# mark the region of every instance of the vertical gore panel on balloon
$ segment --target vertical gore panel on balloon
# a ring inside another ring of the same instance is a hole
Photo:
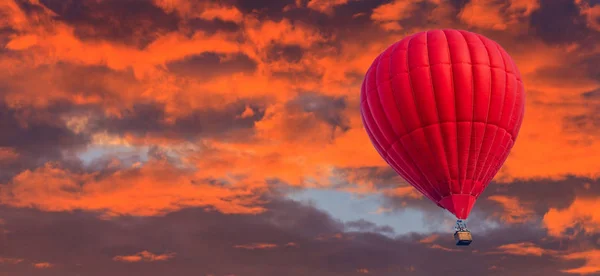
[[[511,118],[511,119],[508,124],[510,128],[509,129],[510,132],[513,137],[513,140],[516,133],[521,120],[521,117],[523,113],[522,106],[523,108],[523,101],[521,97],[520,81],[516,80],[515,97],[515,106],[513,110],[514,115]]]
[[[495,157],[495,161],[491,165],[490,169],[487,174],[485,180],[484,178],[485,183],[489,183],[497,173],[500,169],[503,163],[506,159],[511,146],[512,146],[512,138],[508,132],[505,132],[505,136],[504,134],[498,150],[498,154]]]
[[[394,47],[389,47],[382,55],[382,57],[377,64],[377,71],[376,78],[378,82],[376,93],[379,95],[380,103],[387,118],[391,124],[391,127],[394,131],[396,137],[397,138],[407,133],[398,110],[395,98],[393,93],[391,84],[390,55]]]
[[[482,175],[485,168],[485,164],[490,154],[496,134],[498,127],[495,125],[489,124],[485,124],[484,127],[485,127],[484,131],[478,159],[477,160],[477,168],[474,174],[473,179],[479,181],[481,180]]]
[[[490,150],[486,156],[485,161],[483,165],[483,169],[480,175],[478,180],[484,182],[489,172],[491,167],[495,161],[496,157],[499,153],[499,147],[506,132],[501,127],[494,126],[495,129],[493,139],[491,143]]]
[[[451,122],[449,123],[444,123],[440,125],[444,138],[445,148],[448,155],[448,161],[449,171],[451,175],[451,179],[458,179],[458,157],[457,142],[458,144],[457,135],[457,127],[455,122]],[[449,184],[454,185],[450,187],[452,193],[459,193],[460,189],[459,183],[455,181]]]
[[[507,88],[504,106],[503,107],[501,119],[499,125],[507,130],[512,130],[512,126],[510,125],[511,119],[515,116],[517,96],[518,83],[514,75],[510,74],[507,74]]]
[[[453,65],[452,68],[453,74],[454,88],[456,95],[456,99],[457,121],[459,122],[472,120],[473,103],[472,99],[473,99],[472,75],[470,55],[466,42],[461,33],[457,31],[447,31],[447,35],[449,43],[449,49]]]
[[[426,141],[424,134],[423,129],[416,129],[416,130],[407,135],[401,139],[401,141],[417,166],[417,167],[423,174],[425,182],[423,186],[427,193],[438,196],[440,195],[437,188],[436,177],[429,172],[431,168],[431,154]]]
[[[488,123],[500,125],[500,122],[505,102],[506,95],[507,79],[507,75],[503,68],[492,68],[491,74],[492,87],[492,91],[490,99],[490,105],[488,117]]]
[[[384,112],[382,108],[381,103],[377,89],[378,84],[386,79],[377,79],[378,73],[378,69],[377,63],[381,61],[383,57],[379,56],[381,57],[374,63],[373,69],[368,72],[367,79],[367,86],[372,82],[376,88],[369,90],[367,94],[367,101],[372,115],[375,123],[380,131],[381,136],[373,135],[378,139],[385,139],[387,146],[384,150],[387,150],[391,144],[397,140],[393,130],[390,125],[390,123]]]
[[[516,141],[516,139],[520,131],[521,124],[522,124],[525,111],[525,100],[526,102],[525,95],[524,86],[522,82],[522,80],[519,84],[520,97],[519,98],[521,103],[520,108],[519,115],[520,113],[519,119],[516,124],[513,133],[513,141]]]
[[[406,149],[402,144],[402,140],[409,137],[404,137],[398,144],[394,144],[389,152],[389,157],[402,167],[407,176],[406,180],[417,189],[417,190],[430,199],[435,200],[439,199],[435,194],[430,192],[429,185],[423,174],[416,165],[410,155]],[[396,168],[393,169],[397,170]]]
[[[430,68],[437,109],[440,123],[438,129],[442,138],[446,162],[446,169],[448,172],[450,180],[458,178],[458,158],[456,146],[457,141],[456,118],[456,110],[454,86],[452,78],[452,68],[450,54],[446,37],[443,31],[429,31],[427,40],[428,50],[431,67]],[[453,191],[459,191],[458,184]],[[447,185],[452,185],[454,181],[449,181]]]
[[[360,98],[361,100],[360,104],[361,110],[361,117],[362,121],[370,140],[374,146],[377,151],[382,157],[385,156],[384,147],[382,147],[373,134],[373,131],[368,122],[367,119],[372,120],[367,101],[367,90],[370,89],[367,85],[367,78],[364,78],[361,87],[361,94]],[[366,75],[368,75],[368,71],[372,70],[372,65],[368,70]],[[374,124],[371,121],[370,124]]]
[[[451,31],[447,33],[453,65],[454,80],[456,97],[458,145],[458,163],[459,173],[460,193],[466,192],[462,184],[466,178],[467,172],[468,160],[470,156],[471,128],[473,117],[473,98],[474,98],[472,69],[469,49],[465,39],[461,33],[457,31]]]
[[[512,61],[510,57],[500,46],[498,46],[500,50],[503,60],[507,74],[506,77],[506,91],[505,100],[502,111],[502,115],[500,119],[499,125],[504,128],[508,130],[510,128],[509,124],[510,120],[513,115],[515,105],[516,101],[516,94],[517,84],[515,72],[513,68]]]
[[[499,127],[497,136],[494,142],[493,149],[489,158],[490,162],[486,165],[487,170],[483,179],[486,184],[491,179],[490,176],[494,176],[497,172],[499,167],[499,162],[505,152],[506,148],[507,140],[511,140],[510,134],[504,129]]]
[[[410,83],[410,79],[408,71],[399,71],[394,73],[391,82],[394,94],[397,98],[399,104],[398,108],[406,128],[407,134],[420,127],[420,121],[415,104],[415,100],[413,96],[413,91]],[[406,49],[399,48],[395,51],[393,56],[397,56],[392,61],[392,70],[401,64],[406,63]],[[403,58],[398,57],[398,53],[402,53]],[[398,46],[402,48],[402,45]]]
[[[477,169],[478,159],[480,158],[481,148],[485,133],[490,104],[491,84],[491,76],[490,59],[486,48],[482,40],[475,34],[468,32],[463,32],[471,53],[473,77],[474,95],[474,104],[473,117],[474,123],[472,127],[472,135],[470,149],[470,155],[468,163],[467,175],[467,179],[473,179]],[[472,191],[474,183],[473,181],[469,181],[467,190]]]
[[[499,124],[504,102],[506,89],[506,80],[507,76],[504,61],[501,53],[496,43],[485,39],[490,58],[491,68],[491,92],[490,105],[488,117],[488,123],[499,125]]]
[[[420,116],[421,122],[421,128],[438,122],[438,117],[431,76],[429,66],[428,54],[426,41],[427,37],[424,33],[414,37],[409,45],[408,52],[408,59],[411,82],[415,98],[415,104],[417,107],[417,111]]]
[[[444,141],[441,133],[439,124],[434,124],[423,128],[424,133],[425,137],[428,141],[431,147],[432,152],[431,161],[432,166],[428,169],[434,177],[436,181],[439,193],[443,195],[450,195],[450,185],[452,179],[449,172],[444,145]]]
[[[397,137],[394,132],[388,119],[385,114],[381,105],[381,101],[380,101],[378,91],[373,91],[372,93],[368,93],[367,97],[367,101],[369,106],[371,110],[371,114],[375,120],[376,123],[380,130],[382,135],[389,145],[393,144],[397,139]]]
[[[456,120],[455,100],[454,96],[452,76],[450,55],[444,33],[441,31],[433,31],[428,33],[429,59],[430,57],[431,71],[432,77],[439,117],[441,122],[455,122]]]
[[[368,130],[373,142],[380,148],[379,153],[380,151],[381,156],[385,158],[386,154],[386,149],[388,149],[390,145],[383,136],[379,128],[373,118],[371,111],[371,107],[368,106],[368,102],[365,101],[362,105],[366,107],[363,108],[363,117],[365,125]]]
[[[365,94],[366,98],[364,104],[366,104],[366,108],[364,110],[364,117],[373,137],[379,144],[383,149],[383,153],[385,158],[385,151],[389,148],[390,144],[390,140],[393,140],[393,138],[386,135],[382,130],[380,124],[382,123],[377,120],[381,118],[381,111],[377,111],[374,105],[379,101],[373,99],[373,94],[376,94],[376,83],[375,76],[376,64],[367,72],[366,79],[366,84],[367,90]],[[379,116],[372,113],[379,112]],[[375,62],[380,59],[378,58]]]
[[[413,163],[411,163],[412,160],[400,141],[400,142],[393,145],[388,151],[388,155],[390,162],[394,164],[392,167],[395,171],[401,174],[403,178],[407,181],[419,191],[423,194],[429,198],[432,198],[425,191],[422,187],[424,182],[423,175],[421,174]]]
[[[389,62],[394,65],[390,67],[391,71],[393,77],[401,73],[408,73],[409,70],[408,65],[406,58],[408,45],[409,41],[411,40],[413,36],[410,36],[398,42],[390,47],[394,48],[390,55],[391,60]]]

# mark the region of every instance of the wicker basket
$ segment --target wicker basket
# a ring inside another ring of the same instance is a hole
[[[456,245],[461,246],[465,246],[469,245],[472,241],[472,236],[470,232],[466,231],[456,231],[454,235],[456,241]]]

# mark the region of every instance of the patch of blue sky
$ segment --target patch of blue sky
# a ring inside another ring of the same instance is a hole
[[[149,147],[136,147],[121,145],[90,145],[86,150],[79,153],[78,156],[84,163],[86,165],[90,165],[93,161],[104,158],[109,157],[114,157],[119,159],[125,165],[132,165],[137,162],[143,163],[148,161],[148,155]]]
[[[383,199],[381,194],[361,195],[359,196],[350,192],[337,190],[319,189],[305,189],[293,193],[289,195],[290,198],[307,204],[312,204],[317,208],[327,212],[334,218],[340,220],[345,223],[362,219],[376,224],[379,226],[389,226],[393,228],[396,236],[413,232],[422,233],[430,233],[436,231],[431,226],[427,224],[424,211],[408,207],[402,211],[388,212],[382,208]]]

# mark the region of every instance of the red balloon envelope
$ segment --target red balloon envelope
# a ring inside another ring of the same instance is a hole
[[[460,219],[467,218],[476,200],[504,163],[517,137],[524,116],[525,93],[520,74],[513,60],[499,44],[481,35],[461,30],[432,30],[411,35],[391,45],[375,59],[365,76],[361,91],[361,113],[366,130],[373,144],[379,153],[396,172],[428,198]]]

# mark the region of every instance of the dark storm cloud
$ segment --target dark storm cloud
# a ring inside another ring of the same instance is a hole
[[[108,105],[121,103],[119,94],[126,91],[125,89],[130,89],[137,92],[141,91],[141,84],[136,79],[132,70],[115,71],[105,66],[80,66],[68,63],[61,63],[51,66],[41,66],[34,70],[44,74],[51,74],[55,84],[60,88],[70,93],[85,96],[96,96],[102,99],[102,105]]]
[[[581,63],[582,68],[583,67],[590,78],[600,82],[600,53],[599,53],[583,58],[580,63]],[[600,43],[600,34],[598,37],[598,43]]]
[[[269,50],[267,54],[267,60],[279,60],[281,59],[291,63],[295,63],[299,62],[302,58],[304,54],[304,50],[302,47],[295,45],[286,45],[274,44]]]
[[[547,83],[552,83],[558,86],[562,83],[570,84],[580,82],[586,81],[590,79],[600,81],[600,61],[600,53],[593,54],[587,54],[575,53],[575,55],[567,55],[568,59],[568,63],[553,67],[542,67],[536,70],[530,77],[538,81],[543,81]]]
[[[294,69],[278,70],[274,70],[271,74],[274,78],[284,79],[288,80],[293,83],[298,82],[311,82],[320,81],[323,76],[323,74],[314,70],[310,68],[304,68],[300,69]]]
[[[586,18],[580,14],[580,10],[574,0],[553,0],[551,1],[540,1],[540,8],[532,13],[530,19],[531,25],[535,31],[535,34],[541,38],[546,42],[551,43],[569,43],[584,40],[591,32],[586,25]]]
[[[572,116],[566,117],[564,121],[565,129],[569,131],[594,135],[600,135],[600,104],[594,104],[588,108],[584,113]]]
[[[0,100],[0,147],[13,149],[17,155],[14,160],[8,160],[3,163],[0,172],[0,183],[4,182],[15,174],[23,170],[38,166],[50,160],[62,159],[64,150],[75,150],[83,147],[90,141],[90,137],[83,134],[78,134],[67,128],[64,122],[60,117],[63,112],[74,109],[72,105],[65,103],[56,104],[43,110],[30,108],[25,108],[13,109]]]
[[[580,266],[582,261],[564,262],[550,255],[534,256],[516,256],[484,253],[497,251],[497,247],[503,244],[542,240],[543,233],[533,229],[518,227],[477,236],[476,241],[469,249],[457,249],[452,244],[451,235],[443,235],[431,244],[418,243],[424,236],[414,234],[393,239],[374,232],[343,232],[343,225],[319,210],[290,201],[276,201],[270,203],[270,211],[256,216],[228,215],[194,209],[189,209],[159,217],[136,218],[131,216],[102,221],[90,213],[45,213],[22,209],[0,209],[0,215],[4,220],[3,228],[7,231],[0,240],[0,256],[25,259],[22,263],[0,265],[0,271],[14,276],[33,275],[32,262],[49,262],[55,266],[44,271],[44,275],[149,275],[190,275],[301,276],[312,275],[327,276],[360,275],[360,271],[382,276],[401,275],[455,275],[563,275],[557,270]],[[174,253],[173,258],[163,261],[128,263],[112,261],[115,256],[131,255],[147,250],[154,254]],[[536,242],[540,247],[554,248],[554,243]],[[489,270],[492,266],[502,270]]]
[[[327,123],[335,128],[340,128],[343,132],[349,129],[348,120],[343,113],[347,105],[345,98],[328,96],[312,92],[302,92],[295,98],[287,103],[287,108],[291,110],[299,110],[305,112],[312,113],[319,119]]]
[[[364,232],[373,232],[385,234],[392,234],[395,232],[393,228],[389,226],[379,226],[372,222],[362,219],[359,220],[346,222],[345,224],[346,228],[350,230],[354,230]]]
[[[166,114],[164,109],[164,105],[152,102],[134,104],[132,108],[124,111],[120,118],[112,117],[108,118],[102,117],[96,118],[91,124],[92,131],[99,130],[106,130],[111,133],[120,134],[128,133],[141,137],[148,135],[152,136],[179,139],[194,139],[200,136],[216,136],[224,134],[230,131],[241,130],[251,130],[255,122],[261,119],[265,113],[263,108],[250,102],[243,101],[239,101],[228,105],[220,109],[199,109],[184,117],[176,119],[173,123],[166,122]],[[247,107],[251,108],[254,114],[246,117],[242,115]]]
[[[600,88],[594,90],[582,93],[582,97],[585,99],[590,100],[595,100],[600,99]]]
[[[191,18],[185,23],[189,28],[190,34],[193,34],[193,30],[201,30],[205,31],[207,35],[211,35],[218,31],[233,32],[238,31],[242,28],[237,24],[235,22],[225,21],[216,18],[212,20],[208,20],[196,18]]]
[[[149,0],[108,0],[98,1],[60,0],[40,0],[42,4],[58,15],[56,19],[67,23],[75,28],[75,35],[84,40],[108,40],[136,46],[142,48],[149,44],[161,34],[177,30],[180,20],[175,13],[168,14],[163,10],[156,6]]]
[[[31,1],[27,0],[17,0],[13,2],[28,16],[34,17],[34,19],[37,15],[44,14],[45,12],[43,6],[41,6]],[[44,0],[40,2],[43,4]]]
[[[286,6],[295,4],[295,0],[282,0],[278,1],[264,0],[255,0],[251,1],[239,0],[226,0],[222,2],[229,4],[233,4],[241,11],[245,14],[253,13],[258,14],[266,15],[270,17],[276,14],[280,14]]]
[[[585,92],[581,94],[581,97],[584,101],[583,105],[584,111],[579,114],[565,117],[563,121],[564,127],[566,131],[582,134],[587,134],[595,136],[600,136],[600,89],[596,89],[594,90]]]
[[[196,78],[207,81],[214,77],[228,75],[241,72],[250,73],[257,69],[257,62],[244,54],[237,54],[232,57],[227,57],[224,55],[213,53],[202,53],[202,54],[189,57],[183,60],[172,62],[167,64],[167,68],[171,72],[181,76]]]

